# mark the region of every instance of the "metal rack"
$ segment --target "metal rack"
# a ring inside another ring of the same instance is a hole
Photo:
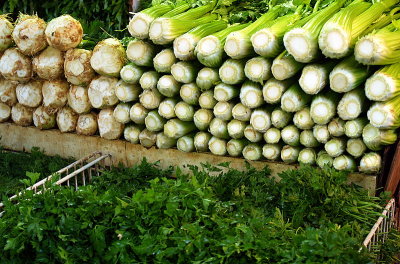
[[[387,204],[384,209],[381,216],[378,219],[365,239],[362,244],[367,248],[369,252],[373,254],[377,263],[381,258],[380,249],[381,245],[385,242],[388,236],[390,229],[395,228],[397,223],[396,224],[395,211],[395,200],[393,197]]]
[[[93,176],[99,176],[103,170],[107,169],[107,168],[111,163],[111,154],[103,154],[100,152],[95,152],[87,156],[74,162],[60,170],[29,187],[25,190],[9,198],[10,201],[17,202],[19,197],[26,191],[32,190],[36,194],[41,193],[46,190],[46,183],[56,177],[59,179],[54,184],[60,185],[73,186],[77,190],[79,186],[85,186],[91,182]],[[0,202],[0,218],[4,213],[4,204]]]

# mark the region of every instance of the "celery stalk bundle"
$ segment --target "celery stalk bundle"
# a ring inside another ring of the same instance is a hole
[[[170,17],[166,16],[155,19],[151,24],[149,31],[149,36],[153,43],[158,44],[168,44],[174,41],[178,37],[196,27],[203,24],[217,19],[217,15],[213,14],[206,14],[214,8],[215,4],[214,2],[206,5],[195,8],[183,13]]]
[[[400,62],[400,32],[397,25],[400,21],[394,21],[386,27],[376,30],[357,41],[355,48],[355,56],[357,60],[361,63],[369,65],[385,65]],[[391,6],[399,2],[397,0],[389,0],[385,1],[382,1],[382,6],[384,2],[387,6]],[[376,5],[380,3],[379,1]]]
[[[400,95],[400,62],[395,64],[385,67],[376,72],[366,81],[365,86],[365,93],[367,97],[371,100],[378,101],[385,101],[391,99],[396,96]]]
[[[317,58],[318,54],[318,36],[323,26],[328,19],[336,12],[341,8],[345,1],[343,0],[338,0],[330,4],[326,7],[316,12],[312,18],[305,24],[301,27],[294,28],[287,32],[284,36],[284,44],[287,51],[294,57],[296,61],[304,63],[310,62]]]
[[[351,4],[340,11],[331,17],[324,25],[320,33],[318,41],[320,49],[325,56],[332,58],[341,58],[348,54],[350,50],[351,43],[353,42],[352,35],[352,29],[353,21],[363,12],[369,8],[371,4],[364,2],[359,2]]]
[[[272,24],[273,21],[279,14],[282,11],[283,7],[278,6],[271,9],[254,22],[245,28],[241,30],[230,33],[227,37],[225,44],[224,49],[228,56],[235,59],[241,59],[246,57],[252,54],[253,52],[251,41],[252,34],[259,30],[259,29],[267,24],[267,25]]]
[[[296,12],[292,14],[285,15],[276,19],[270,24],[254,33],[251,38],[252,45],[256,53],[262,56],[271,58],[275,57],[283,51],[283,37],[286,32],[293,26],[298,26],[302,20],[304,24],[308,18],[302,19],[301,10],[303,6],[300,6]]]
[[[196,27],[188,32],[179,37],[175,39],[173,45],[174,49],[174,53],[177,58],[183,60],[191,60],[195,58],[194,51],[197,44],[202,38],[212,33],[225,29],[227,26],[226,22],[218,20],[217,21],[213,21]]]

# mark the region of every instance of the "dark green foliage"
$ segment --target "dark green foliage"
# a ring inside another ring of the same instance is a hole
[[[21,179],[25,178],[27,172],[34,173],[39,173],[42,178],[48,176],[66,166],[73,161],[64,159],[58,156],[52,157],[47,156],[37,148],[32,148],[31,153],[11,152],[5,151],[0,148],[0,197],[6,194],[13,194],[24,186],[20,181]]]
[[[64,14],[69,14],[81,22],[86,35],[85,39],[93,40],[97,42],[102,39],[107,38],[111,35],[120,38],[128,34],[125,29],[129,22],[129,10],[128,1],[124,0],[65,0],[61,1],[47,0],[40,1],[22,0],[7,0],[0,3],[0,10],[4,13],[11,13],[15,19],[19,12],[26,14],[35,14],[47,21]]]
[[[345,201],[341,203],[336,200],[352,198],[350,204],[368,202],[379,208],[378,202],[367,197],[366,192],[344,182],[346,174],[342,172],[324,171],[309,167],[301,167],[298,171],[285,171],[279,184],[270,178],[268,168],[258,170],[248,167],[243,173],[229,168],[229,163],[216,167],[205,165],[201,168],[190,166],[192,173],[188,175],[177,169],[174,174],[176,179],[171,178],[172,168],[163,172],[157,165],[144,162],[131,168],[115,168],[94,181],[92,185],[81,188],[77,191],[64,187],[55,186],[41,196],[27,193],[17,206],[6,203],[6,212],[0,220],[0,263],[218,263],[371,263],[365,251],[357,252],[365,233],[372,226],[373,220],[367,226],[355,215],[347,215],[348,206]],[[364,217],[375,217],[375,209],[363,210]],[[344,208],[335,208],[338,202]],[[360,229],[353,229],[356,223]]]

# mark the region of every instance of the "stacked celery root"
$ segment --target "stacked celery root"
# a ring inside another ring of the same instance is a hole
[[[325,5],[318,1],[315,6],[271,6],[267,12],[251,23],[230,25],[213,13],[217,8],[213,2],[192,9],[189,4],[181,3],[175,6],[163,4],[152,7],[134,15],[128,26],[129,33],[133,36],[125,49],[117,39],[106,39],[97,44],[93,51],[84,51],[71,46],[63,50],[57,47],[47,38],[48,47],[41,54],[51,48],[61,53],[58,63],[62,66],[56,79],[45,76],[57,70],[54,65],[40,74],[37,67],[40,56],[35,54],[29,78],[14,78],[6,73],[9,67],[0,66],[0,72],[4,78],[1,93],[1,121],[6,121],[10,115],[13,121],[18,124],[12,113],[17,106],[28,112],[37,107],[33,116],[36,126],[43,129],[53,127],[56,119],[60,131],[82,133],[79,120],[91,116],[90,122],[81,122],[92,129],[88,135],[96,133],[97,125],[101,137],[112,139],[124,138],[133,143],[139,143],[146,147],[175,148],[187,152],[210,152],[216,155],[242,156],[249,160],[268,160],[333,166],[340,170],[379,171],[381,163],[380,149],[395,142],[400,121],[400,33],[396,13],[398,0],[383,0],[373,3],[356,0],[351,3],[337,0]],[[43,97],[34,104],[26,105],[18,97],[19,89],[11,86],[35,83],[37,94]],[[23,50],[13,36],[18,49],[8,48],[0,61],[6,60],[8,51]],[[59,102],[61,81],[68,98]],[[7,99],[14,89],[17,99]],[[33,54],[25,54],[27,65]],[[43,120],[52,119],[49,125]],[[3,50],[13,44],[8,42]],[[74,63],[78,58],[79,67]]]

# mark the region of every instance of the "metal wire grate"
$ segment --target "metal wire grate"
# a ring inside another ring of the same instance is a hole
[[[381,258],[380,250],[381,246],[386,241],[389,232],[391,228],[395,228],[396,224],[395,217],[395,199],[391,199],[386,206],[382,214],[372,228],[370,232],[364,240],[363,244],[368,250],[368,251],[374,255],[376,262],[378,262]]]
[[[36,195],[46,190],[46,183],[56,177],[59,179],[54,184],[60,185],[73,186],[77,190],[81,186],[85,186],[91,182],[93,176],[99,176],[103,170],[107,169],[107,168],[111,163],[111,154],[103,154],[100,152],[95,152],[79,160],[74,162],[62,169],[47,177],[43,179],[31,186],[25,190],[32,190]],[[23,195],[24,191],[23,191],[9,198],[10,201],[17,202],[19,196]],[[0,202],[0,218],[4,212],[4,204]]]

